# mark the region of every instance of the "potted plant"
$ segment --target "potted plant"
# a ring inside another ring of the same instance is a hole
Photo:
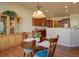
[[[36,32],[34,35],[34,37],[36,40],[36,42],[39,42],[40,41],[41,33],[40,32]]]
[[[14,17],[18,15],[13,11],[5,10],[7,11],[3,11],[2,14],[5,14],[11,17]]]

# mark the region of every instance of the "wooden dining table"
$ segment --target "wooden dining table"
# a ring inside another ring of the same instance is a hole
[[[55,49],[51,47],[51,43],[52,41],[50,42],[51,39],[54,39],[56,41],[57,38],[55,37],[50,39],[47,39],[41,42],[39,41],[39,42],[36,42],[36,39],[35,38],[27,38],[27,39],[24,39],[24,42],[26,42],[26,43],[29,42],[30,43],[30,42],[35,44],[30,44],[30,45],[34,45],[35,46],[35,48],[33,48],[34,54],[37,52],[42,50],[48,49],[49,52],[52,51],[51,54],[54,52],[51,49]],[[53,44],[53,43],[52,43]],[[50,47],[51,47],[51,48]],[[49,50],[50,50],[50,51]],[[50,54],[49,55],[50,55]]]
[[[50,44],[48,40],[45,40],[41,42],[36,42],[36,50],[41,50],[42,49],[49,48]],[[27,43],[30,42],[32,42],[36,40],[35,38],[29,38],[22,40]]]

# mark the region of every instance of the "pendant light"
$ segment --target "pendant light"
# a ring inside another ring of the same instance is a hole
[[[32,16],[32,18],[46,18],[46,17],[43,13],[39,8],[39,3],[38,1],[37,7],[37,11],[34,12]]]

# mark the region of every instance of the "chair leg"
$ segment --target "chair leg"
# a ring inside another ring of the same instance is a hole
[[[30,52],[32,53],[28,53],[27,56],[28,57],[33,57],[34,56],[34,52]],[[26,54],[24,51],[24,56],[25,58]]]
[[[32,57],[32,53],[29,53],[28,56],[31,57]]]
[[[26,54],[24,51],[24,58]]]
[[[31,57],[33,57],[35,53],[36,52],[32,52],[31,55]]]

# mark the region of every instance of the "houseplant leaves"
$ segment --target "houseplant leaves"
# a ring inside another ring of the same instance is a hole
[[[5,10],[7,11],[2,12],[2,14],[5,14],[11,17],[14,17],[18,15],[13,11]]]

